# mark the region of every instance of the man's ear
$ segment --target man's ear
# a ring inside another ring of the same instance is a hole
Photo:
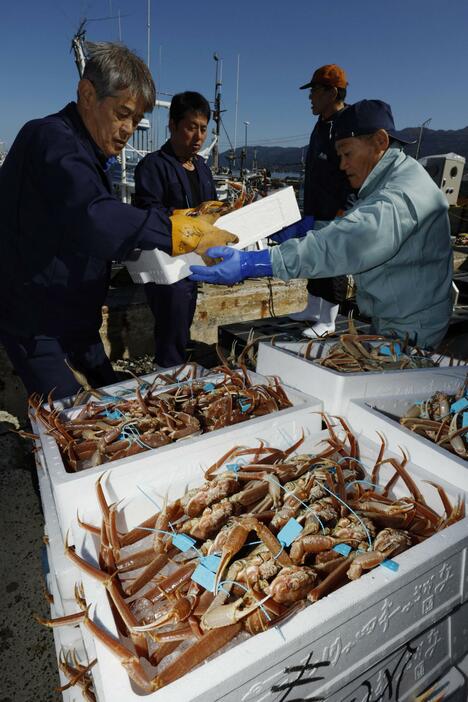
[[[96,91],[94,86],[90,80],[86,79],[81,79],[78,84],[78,98],[80,102],[84,108],[89,108],[95,103],[96,99]]]
[[[390,141],[388,133],[385,129],[379,129],[374,135],[376,145],[379,151],[385,151],[388,149]]]

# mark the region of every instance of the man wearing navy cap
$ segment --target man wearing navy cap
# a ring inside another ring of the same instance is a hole
[[[440,343],[447,330],[451,314],[452,254],[447,200],[420,164],[402,151],[402,140],[396,133],[390,105],[378,100],[364,100],[347,108],[335,123],[335,142],[341,169],[346,173],[350,186],[358,191],[356,204],[341,217],[319,230],[311,230],[301,239],[291,239],[269,251],[242,252],[223,247],[210,248],[207,255],[223,258],[223,262],[210,268],[193,267],[193,279],[216,283],[232,284],[248,277],[275,276],[285,280],[302,277],[318,278],[349,273],[354,275],[357,289],[357,301],[361,313],[371,318],[377,332],[402,337],[408,335],[410,342],[426,347],[433,347]]]

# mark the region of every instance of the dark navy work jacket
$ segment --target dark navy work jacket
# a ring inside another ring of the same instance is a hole
[[[319,118],[312,132],[306,159],[304,186],[304,200],[303,215],[313,215],[316,220],[322,220],[329,221],[335,218],[338,211],[347,209],[349,205],[347,202],[352,190],[344,172],[339,170],[339,158],[336,151],[333,135],[333,119],[338,115],[334,115],[332,119],[326,120]]]
[[[138,164],[135,171],[135,204],[143,209],[156,208],[169,214],[175,209],[184,209],[201,204],[193,202],[191,190],[187,172],[175,155],[169,141],[157,151],[147,155]],[[217,199],[212,173],[202,157],[198,156],[193,160],[199,179],[201,202]]]
[[[121,202],[113,195],[110,181],[106,173],[106,158],[93,141],[83,124],[75,103],[70,103],[60,112],[28,123],[21,129],[0,170],[0,331],[23,337],[42,335],[56,337],[97,332],[101,323],[101,308],[108,289],[111,260],[123,260],[135,248],[149,249],[158,248],[170,253],[171,224],[167,214],[153,210],[146,212]]]

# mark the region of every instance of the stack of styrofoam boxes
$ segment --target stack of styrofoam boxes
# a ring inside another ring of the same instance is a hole
[[[81,573],[64,554],[64,539],[60,529],[50,483],[45,466],[44,456],[40,446],[36,446],[35,455],[39,487],[45,523],[44,533],[46,546],[48,571],[45,576],[47,589],[52,599],[50,607],[50,618],[54,619],[78,612],[79,608],[74,597],[75,583],[80,583],[82,579]],[[94,642],[88,635],[86,642],[78,624],[74,626],[68,625],[52,629],[57,659],[58,663],[60,658],[74,652],[80,662],[86,665],[96,657]],[[85,700],[78,685],[62,691],[64,702],[80,702]],[[93,680],[95,689],[100,692],[101,688],[98,669],[94,667],[93,674]],[[60,685],[66,685],[70,681],[59,668]],[[38,427],[33,422],[33,430]]]
[[[466,518],[392,559],[399,564],[396,572],[382,566],[346,585],[277,626],[239,643],[178,680],[147,697],[155,702],[218,700],[225,702],[252,701],[277,701],[280,695],[315,697],[334,702],[379,698],[368,694],[370,690],[383,692],[386,685],[398,686],[399,700],[407,702],[450,669],[459,653],[454,650],[453,610],[468,598],[466,563],[468,540],[468,522]],[[133,471],[114,470],[103,480],[108,502],[126,498],[122,509],[120,530],[130,529],[155,511],[154,505],[138,489],[138,485],[151,495],[167,495],[170,501],[201,482],[200,465],[213,462],[232,445],[227,435],[224,443],[182,450],[170,459],[171,471],[153,471],[148,462],[135,463]],[[102,643],[95,641],[104,697],[102,702],[130,702],[141,698],[121,664]],[[85,575],[83,579],[88,602],[95,602],[91,615],[114,637],[118,636],[112,613],[102,587]],[[408,468],[429,505],[441,513],[441,507],[437,491],[426,482],[433,477],[425,468],[410,464]],[[74,527],[77,550],[97,559],[96,543],[92,535]],[[368,469],[374,465],[380,446],[366,437],[360,437],[361,461]],[[305,426],[308,437],[299,452],[322,450],[327,433],[315,434],[309,418]],[[453,503],[464,492],[458,486],[439,480]],[[384,485],[393,474],[393,469],[384,464],[378,477]],[[98,518],[98,508],[91,503],[84,517],[90,521]],[[396,498],[408,493],[398,482],[393,491]],[[262,432],[257,435],[268,442],[274,438],[271,434]]]
[[[311,346],[311,360],[306,359],[303,355],[307,348],[307,342],[288,342],[279,340],[275,344],[259,342],[256,371],[264,375],[276,375],[285,383],[317,397],[324,402],[325,411],[333,415],[345,413],[351,398],[383,397],[397,394],[402,388],[404,392],[429,391],[436,383],[438,373],[447,373],[461,378],[466,374],[467,366],[454,366],[447,368],[451,359],[434,355],[433,359],[440,360],[440,366],[433,368],[425,368],[398,370],[391,370],[383,372],[364,372],[342,373],[315,363],[313,359],[326,357],[331,345],[336,344],[336,339],[327,339],[322,341],[318,340]]]
[[[46,575],[46,581],[49,592],[53,597],[51,605],[51,619],[79,612],[74,595],[75,583],[81,582],[81,573],[64,554],[64,540],[68,526],[60,529],[55,502],[52,493],[52,486],[41,441],[38,440],[35,447],[35,458],[40,492],[45,524],[44,531],[46,547],[48,571]],[[60,654],[74,650],[81,661],[92,660],[95,656],[94,642],[86,630],[80,631],[80,627],[77,625],[54,628],[53,632],[57,658],[58,662]],[[138,382],[134,379],[113,384],[99,390],[113,397],[133,397]],[[198,364],[188,364],[177,369],[167,369],[166,374],[178,370],[178,377],[181,383],[190,375],[199,378],[209,372]],[[79,687],[75,686],[63,692],[65,702],[78,702],[83,699]],[[75,399],[71,397],[54,402],[56,408],[70,407]],[[101,690],[98,667],[93,667],[94,685],[97,691]],[[150,384],[157,380],[158,372],[142,376],[140,380]],[[33,432],[41,435],[42,428],[31,418]],[[63,673],[59,671],[61,685],[68,682]]]
[[[258,436],[268,435],[272,444],[278,442],[287,447],[300,437],[302,428],[307,422],[317,431],[320,426],[321,401],[292,389],[284,388],[293,406],[289,408],[206,434],[186,439],[173,444],[77,473],[67,473],[56,443],[43,426],[33,421],[33,431],[41,437],[37,443],[36,460],[41,483],[41,492],[46,522],[46,532],[49,536],[48,554],[50,571],[53,575],[55,589],[60,592],[61,601],[64,605],[63,613],[69,614],[77,610],[74,600],[74,583],[82,580],[82,576],[63,553],[63,541],[77,512],[83,517],[90,509],[96,510],[98,505],[95,490],[95,484],[98,477],[105,472],[123,476],[125,484],[133,484],[133,477],[137,465],[149,470],[150,475],[167,474],[168,465],[174,473],[178,461],[181,466],[196,454],[199,467],[207,467],[207,456],[213,456],[213,461],[220,457],[219,447],[230,446],[256,442]],[[82,638],[77,627],[62,636],[62,628],[54,630],[58,654],[62,644],[68,650],[74,643],[79,651],[94,647],[86,629],[81,627]],[[135,380],[106,387],[104,391],[110,395],[122,395],[122,389],[126,394],[135,384]],[[95,666],[92,671],[99,697],[100,679],[99,666]],[[266,380],[254,372],[249,374],[254,383],[262,383]],[[63,410],[70,415],[76,414],[80,407]],[[207,374],[206,381],[215,380],[220,376]],[[148,382],[152,382],[154,374],[144,377]],[[53,616],[59,616],[58,610],[53,610]],[[80,694],[73,688],[73,695]],[[167,385],[159,391],[167,390]]]

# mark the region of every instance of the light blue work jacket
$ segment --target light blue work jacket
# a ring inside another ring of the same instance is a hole
[[[336,219],[320,229],[311,231],[302,239],[292,239],[270,251],[274,276],[286,280],[293,278],[317,278],[353,274],[357,289],[357,302],[361,312],[372,319],[373,326],[380,334],[395,334],[403,339],[407,333],[413,343],[429,347],[438,344],[445,335],[451,314],[452,252],[446,198],[419,163],[395,147],[390,147],[368,176],[361,188],[355,205],[342,218]]]

